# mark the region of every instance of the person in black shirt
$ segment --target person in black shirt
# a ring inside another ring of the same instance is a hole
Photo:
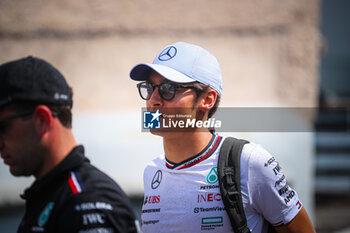
[[[21,197],[26,201],[25,213],[17,232],[58,232],[71,233],[78,232],[83,233],[106,232],[138,232],[139,227],[127,197],[120,187],[109,177],[91,164],[84,154],[84,146],[77,146],[71,127],[72,115],[71,110],[73,102],[72,97],[72,90],[61,73],[49,63],[41,59],[33,57],[27,57],[0,65],[0,154],[5,164],[9,166],[10,173],[15,176],[35,176],[35,181],[24,193]]]

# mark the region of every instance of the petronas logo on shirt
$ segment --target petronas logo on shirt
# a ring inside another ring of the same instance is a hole
[[[43,226],[44,226],[48,219],[54,205],[54,202],[49,202],[41,213],[38,220],[38,225],[42,227]]]
[[[217,167],[213,167],[210,171],[209,174],[208,174],[206,179],[209,184],[213,184],[217,182],[218,180],[218,178]]]

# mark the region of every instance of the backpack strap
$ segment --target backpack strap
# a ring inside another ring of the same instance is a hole
[[[241,154],[244,144],[249,142],[244,140],[228,137],[224,141],[219,154],[218,167],[219,184],[222,198],[224,205],[230,219],[232,227],[235,233],[251,233],[247,225],[247,220],[244,212],[241,193],[240,176],[240,160]]]

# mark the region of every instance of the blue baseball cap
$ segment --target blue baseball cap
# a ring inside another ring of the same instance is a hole
[[[152,70],[158,73],[168,80],[179,83],[188,83],[197,81],[206,85],[214,89],[220,96],[222,92],[222,78],[220,66],[216,58],[209,52],[199,46],[183,42],[177,42],[164,48],[155,58],[152,64],[148,63],[140,63],[134,66],[130,72],[131,79],[138,81],[148,80],[150,72]]]

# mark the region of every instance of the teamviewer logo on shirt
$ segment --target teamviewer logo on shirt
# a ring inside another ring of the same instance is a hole
[[[161,127],[160,120],[161,113],[160,113],[158,109],[156,112],[144,111],[143,114],[143,128],[146,129],[159,129]]]

